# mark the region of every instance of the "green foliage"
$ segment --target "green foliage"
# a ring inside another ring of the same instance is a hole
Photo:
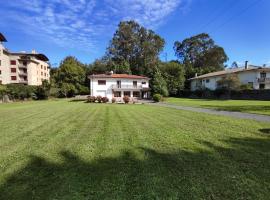
[[[153,100],[156,102],[158,102],[162,101],[162,95],[158,94],[154,94],[153,96]]]
[[[185,75],[184,69],[183,65],[177,62],[171,61],[172,62],[162,63],[160,69],[166,82],[167,87],[168,89],[169,95],[173,95],[174,96],[180,93],[180,91],[184,89]]]
[[[169,95],[167,87],[167,84],[161,73],[161,71],[157,70],[156,71],[153,78],[152,83],[152,92],[155,94],[160,94],[165,97]]]
[[[252,90],[253,88],[251,84],[241,84],[240,87],[241,90]]]
[[[47,80],[43,80],[42,83],[42,85],[41,86],[37,86],[37,87],[34,93],[35,95],[35,97],[33,97],[37,100],[41,100],[48,99],[50,92],[51,85],[50,84]]]
[[[182,64],[184,64],[186,71],[186,78],[190,78],[194,76],[196,74],[194,73],[203,74],[224,69],[224,64],[228,59],[228,58],[223,48],[215,44],[214,40],[206,33],[202,33],[183,40],[182,42],[176,41],[174,45],[175,54],[179,59]]]
[[[33,95],[36,89],[36,86],[31,86],[20,84],[10,84],[6,85],[6,92],[12,100],[13,99],[22,100],[32,98]]]
[[[238,90],[240,89],[240,85],[241,85],[240,81],[237,75],[231,74],[229,75],[228,75],[217,81],[217,87],[219,88],[223,88],[229,90],[227,91],[234,90]]]
[[[66,82],[62,83],[60,88],[59,89],[59,97],[65,97],[65,98],[69,97],[73,97],[77,92],[77,91],[74,85],[69,83],[64,83]]]
[[[158,35],[152,30],[148,30],[134,21],[124,21],[120,22],[107,50],[106,54],[114,67],[118,66],[115,68],[116,72],[131,72],[132,74],[136,74],[150,76],[152,75],[155,67],[158,63],[159,59],[158,56],[164,47],[165,41]]]
[[[3,97],[7,92],[7,87],[4,85],[0,85],[0,99],[4,98]]]
[[[86,95],[84,94],[89,94],[88,83],[87,75],[88,71],[88,70],[87,66],[78,61],[75,57],[67,56],[61,63],[59,68],[57,69],[53,69],[51,73],[51,80],[53,87],[59,88],[59,93],[60,97],[71,97],[77,94]]]

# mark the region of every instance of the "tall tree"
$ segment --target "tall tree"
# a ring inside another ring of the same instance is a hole
[[[183,88],[184,90],[185,74],[183,65],[176,61],[170,61],[172,62],[161,63],[160,69],[167,84],[169,95],[177,95]]]
[[[228,58],[223,48],[215,44],[214,40],[206,33],[202,33],[183,40],[182,42],[176,41],[174,47],[175,53],[181,63],[185,65],[186,73],[188,79],[195,75],[195,73],[202,74],[220,70],[224,69],[224,64],[228,59]]]
[[[167,84],[165,80],[162,75],[161,71],[158,69],[156,69],[154,73],[153,79],[151,84],[152,88],[153,95],[154,94],[159,94],[163,96],[167,96],[169,95],[167,87]]]
[[[153,31],[140,26],[137,22],[133,21],[123,21],[120,22],[107,50],[107,54],[112,63],[113,66],[122,66],[126,71],[129,68],[132,74],[145,75],[151,76],[153,73],[155,68],[159,61],[158,57],[164,46],[165,42],[163,38],[162,38]]]

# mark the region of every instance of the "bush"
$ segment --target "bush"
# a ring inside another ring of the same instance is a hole
[[[106,103],[110,100],[106,97],[102,97],[102,102],[104,103]]]
[[[96,99],[98,102],[99,103],[103,102],[102,101],[102,97],[101,96],[97,96]]]
[[[92,103],[94,103],[96,101],[96,97],[94,96],[88,96],[87,98],[87,102]]]
[[[126,104],[128,104],[130,100],[130,97],[129,96],[125,96],[124,95],[123,100],[125,103]]]
[[[162,95],[158,94],[154,94],[153,96],[153,100],[156,102],[160,102],[162,99]]]
[[[112,98],[112,103],[115,103],[116,102],[116,98]]]

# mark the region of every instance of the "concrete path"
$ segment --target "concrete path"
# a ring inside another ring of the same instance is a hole
[[[270,122],[270,116],[255,114],[246,113],[238,112],[225,111],[221,111],[210,109],[194,107],[183,106],[170,104],[166,103],[149,103],[149,105],[165,107],[172,108],[180,110],[183,110],[196,112],[212,114],[226,116],[243,119],[250,119],[263,122]]]

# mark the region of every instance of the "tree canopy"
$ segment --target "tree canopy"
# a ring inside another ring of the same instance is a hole
[[[223,48],[215,44],[214,40],[206,33],[202,33],[185,39],[181,42],[177,41],[175,42],[174,47],[175,53],[181,63],[184,64],[186,70],[187,78],[190,78],[196,74],[194,73],[203,74],[224,69],[224,64],[228,59],[228,58]]]
[[[115,33],[107,49],[106,55],[111,62],[111,68],[115,68],[115,71],[124,71],[131,72],[132,74],[152,76],[153,73],[159,61],[159,54],[163,49],[165,42],[163,38],[162,38],[153,31],[145,28],[134,21],[123,21],[119,23],[118,28]]]

